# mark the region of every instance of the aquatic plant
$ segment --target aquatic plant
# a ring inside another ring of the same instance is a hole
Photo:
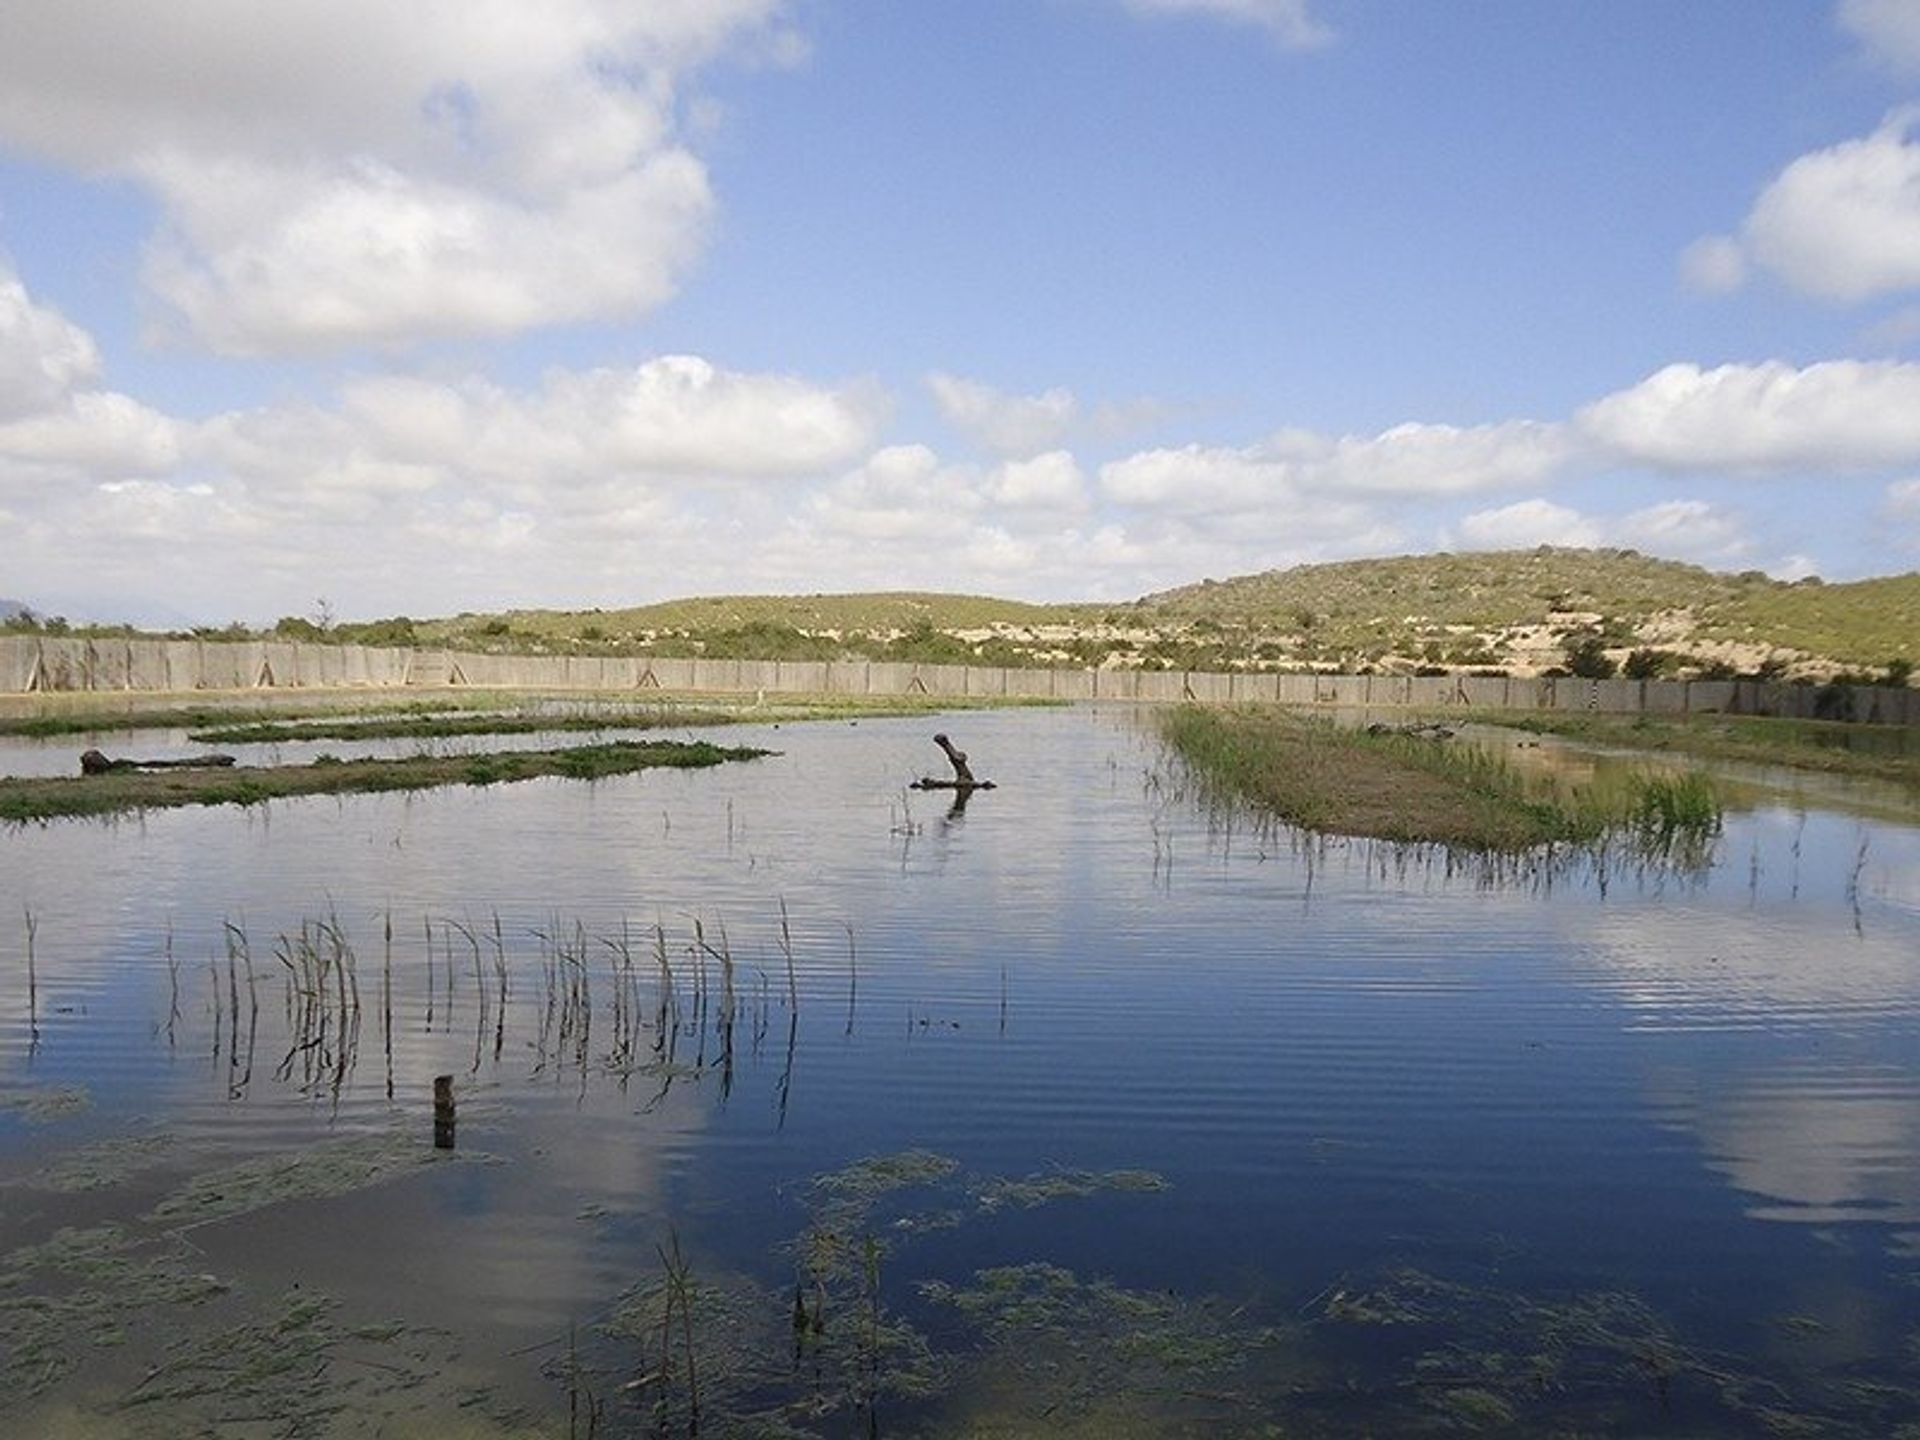
[[[711,742],[657,741],[617,741],[547,750],[506,751],[472,756],[419,755],[396,759],[371,758],[316,764],[198,770],[130,771],[95,776],[0,778],[0,821],[18,823],[196,805],[254,805],[270,799],[307,795],[410,791],[449,785],[490,785],[554,776],[590,781],[655,768],[700,768],[763,757],[774,752],[752,747],[720,747]]]
[[[1721,823],[1721,805],[1712,783],[1702,775],[1636,775],[1623,784],[1572,788],[1531,780],[1494,752],[1417,733],[1374,733],[1268,707],[1200,707],[1177,707],[1160,717],[1161,730],[1198,797],[1219,813],[1244,808],[1306,830],[1491,853],[1517,853],[1556,845],[1601,849],[1627,841],[1649,859],[1698,864],[1706,859]]]

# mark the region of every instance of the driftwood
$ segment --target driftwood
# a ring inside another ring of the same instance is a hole
[[[956,748],[945,734],[936,734],[933,738],[946,755],[955,772],[953,779],[947,781],[924,776],[909,787],[920,790],[948,790],[968,793],[972,791],[996,788],[995,782],[979,780],[971,772],[966,754]]]
[[[1437,740],[1445,740],[1453,738],[1456,732],[1451,728],[1438,722],[1412,723],[1393,725],[1377,722],[1366,725],[1365,730],[1367,734],[1377,736],[1395,734]]]
[[[118,772],[175,769],[191,769],[232,767],[236,762],[234,756],[222,754],[215,754],[179,759],[154,759],[150,760],[110,758],[96,748],[81,753],[80,762],[82,775],[98,775]]]

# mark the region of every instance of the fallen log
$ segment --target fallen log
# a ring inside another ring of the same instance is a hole
[[[933,739],[946,755],[955,772],[953,780],[942,780],[926,777],[912,783],[909,788],[920,790],[948,790],[966,792],[996,788],[994,782],[978,780],[971,772],[966,754],[956,748],[945,734],[936,734]]]
[[[120,772],[178,769],[222,768],[235,766],[235,757],[223,753],[176,759],[136,759],[110,758],[97,749],[89,749],[81,754],[80,763],[82,775],[97,775]]]

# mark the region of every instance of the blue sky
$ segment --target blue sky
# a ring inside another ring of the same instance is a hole
[[[526,3],[70,0],[12,6],[0,24],[0,594],[80,617],[215,623],[329,609],[350,618],[537,605],[614,606],[695,593],[916,588],[1046,599],[1124,598],[1196,579],[1349,556],[1558,543],[1622,545],[1724,568],[1848,578],[1920,567],[1920,1],[1625,0],[970,0],[960,5],[804,0],[549,0]]]

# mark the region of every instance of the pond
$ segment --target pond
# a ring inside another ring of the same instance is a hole
[[[0,1430],[16,1434],[445,1436],[1605,1433],[1890,1435],[1920,1414],[1920,827],[1807,801],[1762,800],[1730,816],[1710,869],[1686,874],[1575,862],[1498,867],[1225,823],[1196,806],[1149,730],[1131,712],[1075,709],[727,728],[724,739],[780,753],[714,770],[276,803],[0,831]],[[930,736],[944,725],[999,787],[962,806],[903,786],[945,766]],[[435,1077],[450,1076],[455,1119],[436,1136]]]

